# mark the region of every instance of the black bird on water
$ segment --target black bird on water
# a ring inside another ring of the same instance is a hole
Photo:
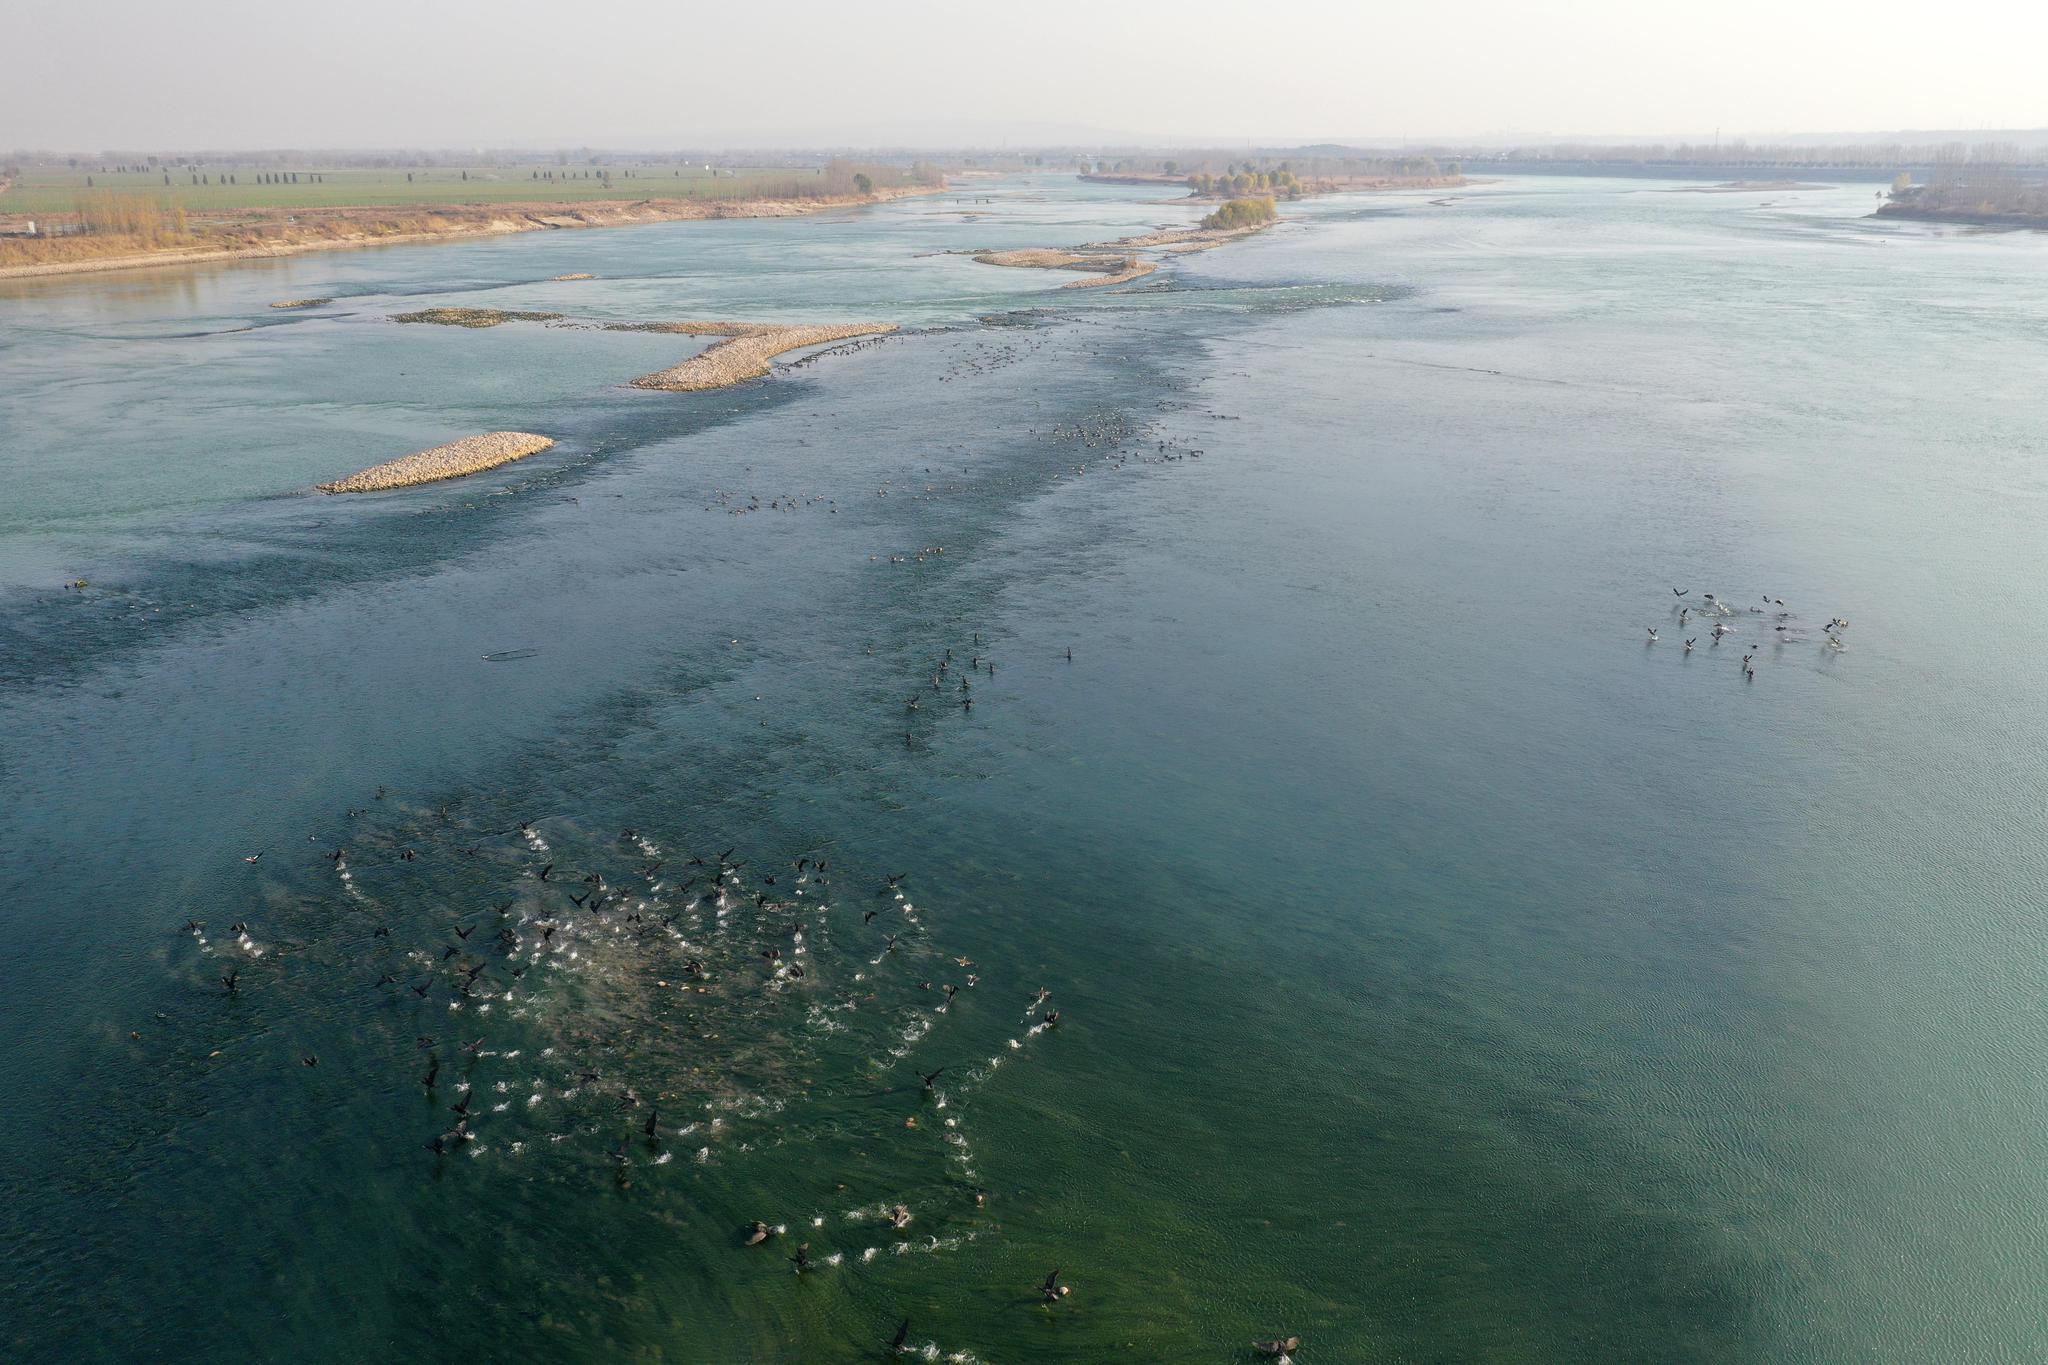
[[[232,995],[237,994],[239,989],[238,985],[239,969],[232,969],[220,978],[226,993]]]
[[[795,1255],[789,1258],[799,1274],[803,1273],[811,1269],[811,1262],[808,1249],[809,1242],[800,1244]]]
[[[889,1344],[891,1354],[900,1356],[907,1351],[907,1338],[910,1325],[908,1318],[902,1320]]]
[[[459,1147],[474,1139],[467,1129],[469,1120],[465,1117],[452,1129],[438,1135],[427,1144],[428,1149],[440,1156],[451,1146]]]
[[[1056,1267],[1049,1272],[1040,1288],[1041,1297],[1048,1303],[1054,1303],[1069,1292],[1067,1287],[1058,1284],[1061,1271]]]
[[[657,1135],[657,1128],[659,1115],[658,1106],[651,1109],[650,1114],[644,1127],[645,1135],[650,1139],[654,1139]]]
[[[923,1088],[928,1091],[932,1089],[936,1080],[948,1068],[942,1067],[930,1073],[917,1072],[923,1083]]]

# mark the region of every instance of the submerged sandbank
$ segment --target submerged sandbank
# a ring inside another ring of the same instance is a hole
[[[1680,193],[1742,193],[1762,191],[1812,191],[1832,189],[1832,185],[1802,182],[1794,180],[1777,180],[1773,181],[1733,181],[1709,185],[1687,186],[1674,191]]]
[[[561,313],[480,308],[438,307],[393,316],[392,320],[399,323],[456,326],[471,328],[488,328],[512,321],[554,321],[563,317]]]
[[[470,437],[368,468],[345,479],[316,486],[323,494],[383,491],[463,476],[496,467],[549,449],[556,443],[552,438],[523,432],[493,432]]]
[[[1096,277],[1067,282],[1061,288],[1088,288],[1123,284],[1155,272],[1159,263],[1139,258],[1140,249],[1159,249],[1170,255],[1204,251],[1270,227],[1271,221],[1230,229],[1200,227],[1164,229],[1069,249],[1027,249],[985,250],[969,253],[977,263],[1006,267],[1084,271]]]
[[[1210,249],[1265,230],[1274,225],[1271,221],[1235,228],[1209,228],[1199,227],[1164,229],[1105,242],[1086,244],[1081,250],[1132,250],[1144,248],[1164,248],[1175,254],[1182,254]]]
[[[652,324],[613,324],[612,330],[663,331],[694,335],[718,335],[726,338],[673,367],[631,381],[634,387],[672,392],[693,392],[726,387],[769,374],[772,358],[796,349],[862,336],[895,332],[895,324],[865,323],[834,325],[781,325],[726,322],[679,322]]]
[[[272,302],[269,307],[280,310],[291,310],[308,309],[323,306],[334,301],[331,297],[295,299]]]
[[[1006,267],[1073,270],[1098,274],[1100,278],[1071,281],[1062,288],[1081,288],[1123,283],[1150,273],[1157,269],[1156,263],[1142,261],[1129,254],[1088,253],[1053,249],[1018,249],[976,252],[972,258],[979,263]]]

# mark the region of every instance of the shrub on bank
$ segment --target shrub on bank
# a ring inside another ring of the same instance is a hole
[[[1278,217],[1275,200],[1270,196],[1262,198],[1235,198],[1224,203],[1201,221],[1203,228],[1232,230],[1256,226],[1273,221]]]

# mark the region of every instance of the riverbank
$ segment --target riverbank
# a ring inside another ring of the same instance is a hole
[[[869,195],[722,201],[655,200],[436,206],[418,211],[365,208],[288,212],[280,210],[246,214],[233,223],[209,226],[162,244],[131,251],[94,249],[108,244],[86,236],[8,240],[0,254],[0,280],[272,258],[355,247],[409,244],[547,230],[637,225],[706,219],[795,217],[943,192],[943,185],[878,188]],[[51,259],[33,259],[38,252],[48,252]]]
[[[726,387],[767,375],[774,357],[803,348],[851,338],[895,332],[896,324],[864,323],[833,325],[784,325],[688,321],[657,324],[614,324],[610,330],[664,331],[690,335],[717,335],[727,338],[674,366],[630,381],[633,387],[670,392],[695,392]]]
[[[556,444],[552,438],[523,432],[494,432],[471,437],[380,464],[334,482],[317,485],[318,491],[330,494],[384,491],[439,481],[476,473],[550,449]]]

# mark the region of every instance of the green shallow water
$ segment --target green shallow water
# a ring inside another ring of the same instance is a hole
[[[1797,195],[1678,195],[1654,183],[1513,179],[1459,197],[1313,201],[1279,229],[1109,293],[929,252],[1096,241],[1190,214],[1049,176],[855,215],[614,230],[295,259],[255,268],[7,286],[0,299],[0,871],[12,956],[0,1081],[4,1355],[26,1359],[877,1360],[899,1320],[935,1359],[1243,1361],[1254,1336],[1301,1333],[1304,1359],[2030,1359],[2042,1354],[2048,1222],[2038,652],[2043,241],[1867,222],[1868,186]],[[907,331],[726,393],[677,397],[617,387],[695,346],[688,338],[512,324],[484,332],[392,325],[392,313],[439,305],[562,311],[581,321],[706,317],[894,320]],[[554,434],[555,451],[460,484],[346,501],[307,495],[311,482],[473,430]],[[1675,609],[1711,591],[1735,605],[1718,646]],[[469,1081],[474,1142],[432,1154]],[[1055,1265],[1074,1292],[1048,1309],[1034,1288]],[[756,1217],[788,1229],[763,1249],[739,1245]],[[728,848],[727,906],[700,898]]]

